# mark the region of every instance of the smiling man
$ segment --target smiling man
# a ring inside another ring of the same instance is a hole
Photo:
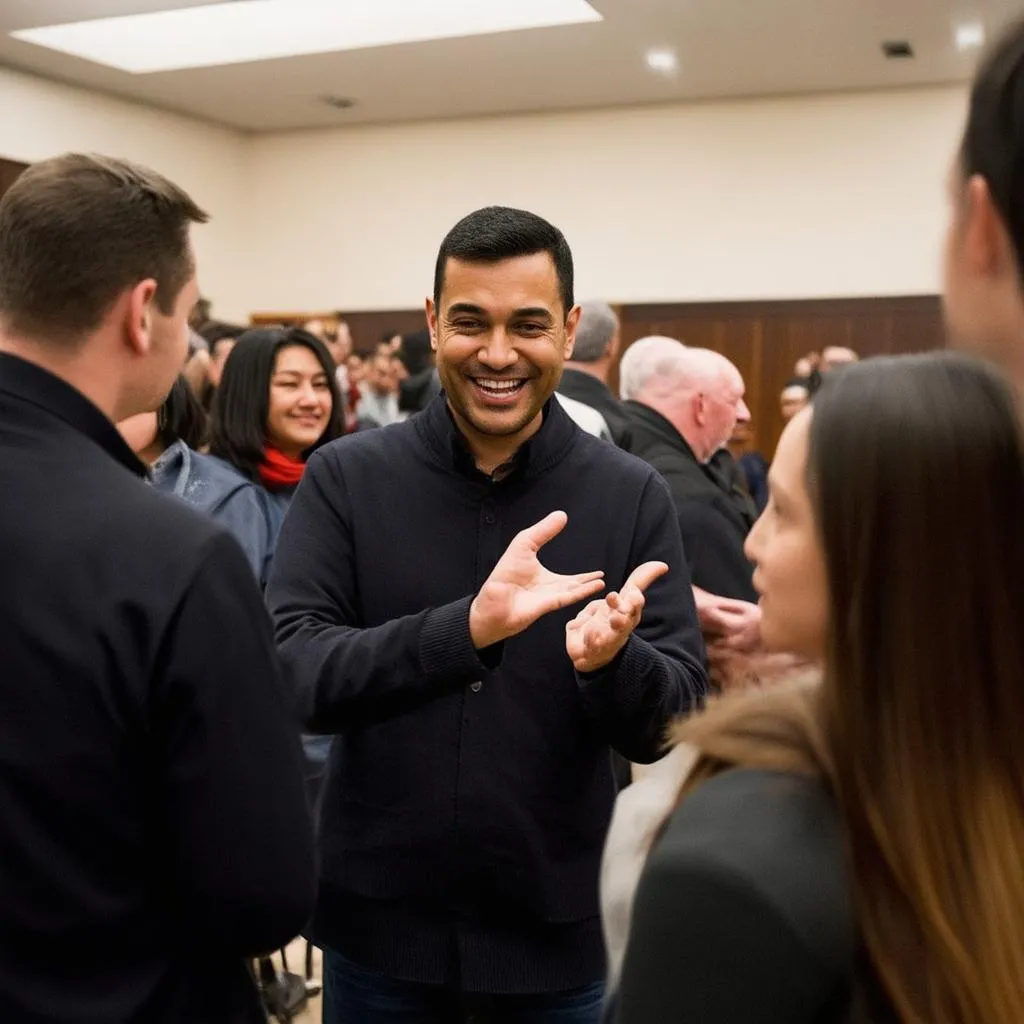
[[[269,591],[280,648],[297,681],[307,729],[335,735],[321,813],[322,882],[313,936],[325,950],[325,1021],[370,1024],[397,1021],[595,1022],[599,1019],[604,963],[597,895],[599,860],[614,797],[610,748],[637,762],[659,757],[666,723],[698,702],[706,688],[701,644],[677,522],[665,484],[647,465],[580,430],[552,397],[577,327],[571,252],[562,234],[544,220],[523,211],[488,207],[461,220],[442,243],[427,313],[444,394],[406,423],[345,438],[313,455],[284,525]]]

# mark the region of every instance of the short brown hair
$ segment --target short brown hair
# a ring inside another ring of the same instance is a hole
[[[123,160],[94,155],[68,154],[35,164],[25,171],[0,201],[0,318],[10,333],[36,339],[72,342],[97,327],[120,293],[149,278],[157,282],[156,304],[167,315],[194,271],[188,240],[190,224],[206,222],[208,215],[180,188],[155,172]]]

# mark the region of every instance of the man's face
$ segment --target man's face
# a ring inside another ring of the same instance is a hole
[[[709,457],[726,445],[732,436],[738,423],[750,423],[750,412],[744,401],[745,387],[743,380],[736,370],[723,374],[707,392],[705,398],[705,409],[707,444],[709,451]]]
[[[549,253],[544,252],[487,264],[448,259],[438,308],[428,299],[427,312],[438,372],[449,403],[463,430],[486,436],[512,437],[534,426],[559,382],[565,360],[572,355],[579,310],[576,306],[566,318],[555,265]]]

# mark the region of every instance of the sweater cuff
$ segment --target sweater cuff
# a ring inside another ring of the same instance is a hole
[[[645,703],[645,698],[651,683],[651,673],[660,658],[658,650],[634,633],[629,638],[621,651],[606,667],[590,673],[576,673],[578,684],[585,695],[614,703],[619,714],[628,715]]]
[[[469,615],[473,597],[465,598],[429,611],[423,622],[420,635],[420,660],[427,684],[468,685],[480,679],[483,674],[494,669],[500,661],[503,645],[499,644],[480,652],[474,647],[469,627]]]

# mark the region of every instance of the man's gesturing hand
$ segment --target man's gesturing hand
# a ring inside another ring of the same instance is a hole
[[[539,550],[564,529],[568,520],[567,514],[558,510],[517,535],[509,546],[471,605],[469,620],[470,633],[474,646],[480,650],[520,633],[546,614],[589,598],[602,590],[604,586],[602,570],[574,575],[558,575],[547,570],[538,559]]]
[[[604,599],[592,601],[566,628],[566,650],[576,670],[583,673],[594,672],[608,665],[620,651],[640,621],[645,603],[644,592],[654,581],[668,571],[668,566],[661,562],[646,562],[634,570],[620,592],[608,594]]]

